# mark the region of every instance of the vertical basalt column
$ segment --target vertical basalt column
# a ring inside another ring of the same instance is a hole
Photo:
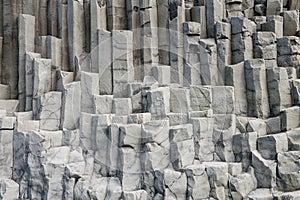
[[[102,40],[99,36],[99,30],[106,30],[107,25],[106,22],[106,9],[105,5],[100,4],[96,1],[98,0],[93,0],[90,2],[91,20],[90,22],[91,26],[91,42],[90,40],[91,48],[91,72],[98,73],[100,68],[104,67],[105,66],[100,66],[101,61],[100,60],[105,56],[100,54],[99,55],[99,50],[101,51],[103,47],[104,46],[100,43],[103,42],[107,42]],[[108,51],[109,53],[109,49],[105,49]],[[106,47],[108,47],[107,44]]]
[[[112,65],[112,36],[111,32],[104,30],[98,30],[97,35],[98,39],[97,54],[98,58],[99,74],[100,87],[99,85],[100,93],[102,95],[111,95],[113,90],[113,86]]]
[[[221,21],[224,17],[224,7],[225,3],[224,0],[209,0],[208,2],[207,0],[205,4],[206,8],[206,18],[207,30],[207,34],[208,38],[214,38],[215,36],[215,26],[214,26],[217,21]]]
[[[114,30],[125,30],[127,29],[127,25],[126,6],[126,1],[124,0],[123,1],[117,0],[109,0],[107,3],[107,23],[108,29],[109,31]]]
[[[106,9],[106,3],[104,2],[100,2],[96,0],[91,0],[90,3],[90,18],[91,34],[90,39],[91,49],[91,53],[97,45],[97,40],[98,36],[97,35],[98,29],[101,29],[106,30],[107,28]]]
[[[81,1],[83,0],[79,1],[68,0],[68,24],[68,33],[69,49],[70,69],[71,71],[75,71],[75,57],[79,57],[84,51],[85,45],[85,27],[83,2]]]
[[[3,36],[3,0],[0,0],[0,82],[1,84],[2,76],[2,52]]]
[[[140,23],[141,25],[140,18],[140,12],[141,14],[140,5],[140,0],[126,0],[127,17],[128,21],[128,29],[133,31],[133,60],[135,76],[135,80],[142,80],[142,73],[141,60],[142,62],[141,53],[141,30]]]
[[[53,36],[58,37],[59,33],[58,24],[58,1],[60,0],[52,0],[47,2],[47,25],[48,23],[47,30],[48,35],[52,35]]]
[[[132,35],[132,31],[114,30],[112,32],[112,46],[113,74],[113,91],[114,97],[119,97],[117,98],[126,97],[127,95],[127,84],[133,81],[134,79],[133,60],[132,47],[132,39],[133,39]]]
[[[141,17],[140,16],[141,24],[141,46],[142,60],[143,68],[142,73],[142,77],[151,75],[151,69],[153,65],[153,64],[157,64],[159,59],[158,56],[158,43],[157,36],[158,38],[157,25],[157,6],[155,0],[154,2],[140,1],[140,5],[141,9],[140,13]]]
[[[170,65],[170,61],[169,50],[170,46],[169,41],[170,43],[169,26],[168,20],[169,18],[169,13],[168,6],[169,8],[168,0],[157,0],[157,9],[158,33],[158,45],[159,59],[159,63],[165,65]]]
[[[46,36],[47,34],[48,29],[47,26],[48,26],[47,19],[47,0],[40,0],[36,2],[39,2],[38,12],[38,22],[37,35],[42,36]]]
[[[17,19],[18,15],[22,12],[22,1],[16,0],[12,0],[10,1],[3,1],[3,46],[2,53],[3,51],[2,59],[3,57],[2,66],[2,83],[10,86],[11,90],[11,98],[18,98],[18,34]]]
[[[62,51],[61,57],[62,55],[62,70],[67,71],[69,71],[70,70],[69,65],[69,56],[68,37],[69,39],[68,32],[68,19],[67,15],[68,11],[68,7],[66,3],[64,0],[60,0],[58,4],[58,18],[59,34],[59,38],[63,39],[62,40],[61,46],[62,45],[61,49]]]
[[[170,1],[169,6],[169,20],[170,42],[170,54],[171,76],[171,81],[172,83],[176,83],[182,85],[183,83],[183,31],[182,33],[183,27],[183,23],[185,20],[185,16],[184,1],[180,0],[182,1]]]
[[[19,16],[18,21],[18,47],[19,45],[18,52],[18,75],[19,73],[18,80],[18,90],[19,108],[20,112],[25,110],[25,105],[26,99],[25,95],[26,81],[26,71],[25,66],[26,60],[25,55],[27,51],[32,52],[34,52],[35,26],[35,17],[33,16],[23,14]]]

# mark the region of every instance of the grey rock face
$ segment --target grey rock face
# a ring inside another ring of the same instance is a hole
[[[162,200],[241,199],[260,200],[271,199],[300,199],[299,161],[300,157],[300,27],[299,18],[300,0],[87,0],[29,0],[7,1],[0,0],[0,200],[19,199],[104,199]]]

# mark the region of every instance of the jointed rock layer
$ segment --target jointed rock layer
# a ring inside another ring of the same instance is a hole
[[[95,199],[128,199],[132,200],[161,199],[235,199],[300,199],[300,22],[300,0],[0,0],[0,199],[8,200],[15,199]]]

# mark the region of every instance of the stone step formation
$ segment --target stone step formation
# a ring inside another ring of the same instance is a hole
[[[300,77],[300,0],[20,0],[16,1],[0,0],[0,199],[6,200],[17,199],[126,199],[135,200],[157,199],[221,199],[300,199]]]

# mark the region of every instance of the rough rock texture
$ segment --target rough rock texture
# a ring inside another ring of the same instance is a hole
[[[231,199],[235,200],[300,199],[300,13],[300,0],[0,0],[0,200],[34,200],[45,199],[106,200],[110,199],[139,200],[170,200]]]

